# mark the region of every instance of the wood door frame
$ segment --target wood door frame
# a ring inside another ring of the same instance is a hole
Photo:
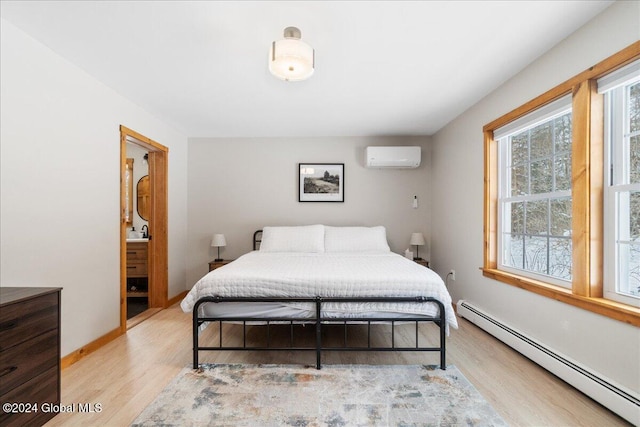
[[[151,237],[149,241],[148,273],[149,277],[149,308],[166,308],[168,301],[168,151],[168,147],[158,143],[122,125],[120,129],[120,183],[120,193],[121,215],[120,222],[120,295],[120,329],[122,333],[126,333],[127,325],[126,300],[127,296],[126,255],[126,224],[125,211],[126,207],[125,196],[125,184],[126,150],[128,142],[144,147],[149,151],[150,204],[149,233]]]

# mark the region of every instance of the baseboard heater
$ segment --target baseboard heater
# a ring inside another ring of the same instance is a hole
[[[621,386],[582,366],[559,353],[543,345],[522,333],[508,326],[466,301],[460,300],[457,304],[457,314],[468,320],[544,368],[633,424],[640,425],[640,399],[637,393],[625,389]]]

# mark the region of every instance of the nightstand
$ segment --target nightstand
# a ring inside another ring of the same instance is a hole
[[[427,260],[422,259],[416,260],[414,258],[414,262],[415,262],[425,267],[429,268],[429,261]]]
[[[217,261],[213,260],[208,263],[209,265],[209,271],[212,271],[225,265],[233,261],[234,260],[227,260]]]

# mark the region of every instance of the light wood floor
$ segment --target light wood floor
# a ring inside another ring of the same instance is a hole
[[[158,313],[131,329],[124,335],[62,371],[62,404],[100,404],[101,412],[59,414],[46,425],[128,426],[180,370],[191,363],[191,316],[182,312],[177,304]],[[625,421],[608,410],[465,320],[459,318],[460,328],[452,331],[448,340],[447,363],[456,365],[507,422],[513,426],[629,426]],[[438,364],[438,354],[414,353],[393,353],[333,352],[323,355],[323,363],[406,364]],[[315,353],[263,352],[221,352],[202,355],[200,362],[284,363],[315,364]],[[406,338],[400,332],[396,338],[401,341]],[[431,340],[431,333],[424,337],[419,340]]]

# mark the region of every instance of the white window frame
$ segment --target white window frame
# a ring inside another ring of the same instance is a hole
[[[623,192],[640,191],[640,183],[629,184],[628,155],[628,139],[632,136],[628,127],[628,112],[626,108],[628,87],[640,81],[640,61],[636,61],[598,80],[598,91],[605,94],[605,119],[604,123],[605,139],[604,168],[604,246],[603,271],[604,279],[603,294],[604,298],[630,305],[640,307],[640,297],[620,293],[620,281],[621,271],[625,266],[625,261],[619,251],[620,230],[623,225],[628,228],[628,218],[626,224],[620,224],[618,220],[619,194]]]
[[[572,111],[572,98],[569,94],[546,105],[494,131],[494,138],[498,143],[498,237],[497,242],[498,256],[497,263],[500,270],[569,289],[572,289],[572,281],[523,269],[515,268],[505,263],[505,248],[504,238],[505,234],[510,232],[511,221],[507,219],[509,207],[509,203],[565,198],[571,199],[571,190],[556,191],[545,193],[530,194],[525,196],[508,196],[511,183],[509,171],[510,147],[508,140],[510,136],[520,133],[561,116]],[[571,236],[567,236],[570,242]]]

